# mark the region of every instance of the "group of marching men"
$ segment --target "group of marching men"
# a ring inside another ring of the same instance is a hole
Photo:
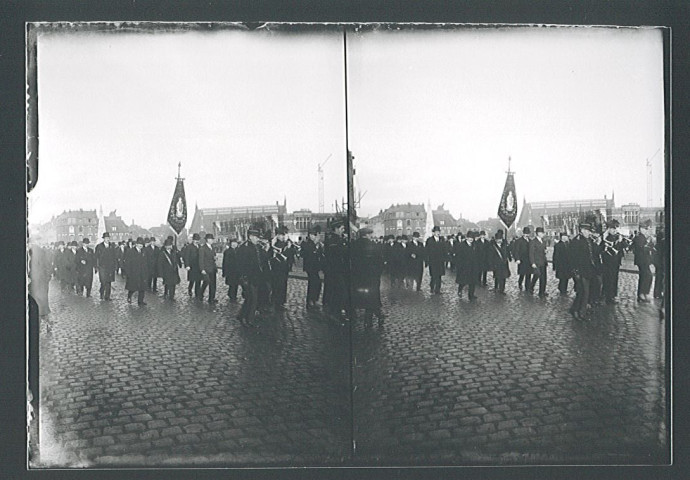
[[[487,286],[487,272],[492,271],[495,293],[505,295],[506,279],[511,276],[509,261],[517,262],[518,287],[532,294],[539,281],[539,297],[546,297],[547,261],[543,227],[537,227],[534,237],[527,226],[509,244],[500,230],[489,240],[484,232],[470,231],[452,238],[443,238],[437,225],[424,243],[416,231],[411,238],[374,238],[372,229],[360,228],[357,239],[349,241],[343,219],[334,219],[324,239],[318,226],[309,230],[307,238],[296,245],[287,237],[287,227],[276,228],[274,237],[259,228],[250,228],[243,243],[232,237],[223,255],[222,270],[231,303],[237,301],[240,286],[244,300],[238,319],[245,325],[254,324],[258,313],[267,309],[281,310],[286,303],[288,277],[297,256],[301,256],[308,279],[306,309],[314,309],[320,298],[325,311],[341,319],[355,318],[357,309],[363,309],[368,323],[375,317],[383,321],[380,287],[382,274],[389,275],[392,289],[413,288],[420,290],[425,267],[429,269],[431,294],[440,294],[442,280],[447,268],[454,270],[459,296],[467,289],[470,302],[476,299],[475,286]],[[188,293],[202,301],[208,288],[208,303],[215,303],[217,268],[213,234],[206,234],[203,240],[195,233],[179,252],[171,235],[160,248],[154,238],[139,238],[135,241],[112,243],[107,232],[92,251],[88,237],[80,244],[58,242],[51,263],[51,273],[59,280],[62,290],[90,296],[94,272],[99,275],[101,300],[111,300],[111,284],[118,272],[125,277],[128,303],[137,294],[138,305],[145,305],[145,291],[157,292],[157,279],[162,278],[165,298],[174,299],[176,287],[181,281],[179,269],[187,271]],[[552,264],[559,282],[558,289],[561,295],[567,295],[569,279],[574,279],[576,297],[570,311],[575,318],[582,318],[602,300],[615,304],[618,291],[618,274],[625,251],[633,250],[639,271],[637,301],[647,303],[652,281],[651,265],[655,265],[655,299],[663,296],[665,267],[663,230],[658,232],[654,243],[650,221],[641,224],[639,232],[631,241],[617,232],[618,222],[612,219],[602,234],[593,233],[591,224],[579,224],[579,234],[572,238],[564,232],[554,247]]]

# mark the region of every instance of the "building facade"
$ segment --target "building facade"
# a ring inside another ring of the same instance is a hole
[[[98,218],[96,210],[81,210],[65,211],[55,218],[54,222],[56,234],[56,240],[66,242],[75,241],[80,242],[85,238],[89,238],[91,243],[95,243],[98,239]]]
[[[423,204],[413,204],[409,203],[393,205],[378,215],[383,219],[383,236],[391,235],[395,236],[404,235],[411,236],[416,230],[423,236],[426,222],[426,211]]]

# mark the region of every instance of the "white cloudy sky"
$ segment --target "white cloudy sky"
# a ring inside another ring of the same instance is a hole
[[[661,32],[649,29],[543,28],[508,28],[394,32],[371,31],[348,35],[348,92],[349,146],[356,156],[356,185],[364,195],[359,214],[373,214],[393,203],[432,201],[475,221],[495,215],[510,155],[519,196],[530,201],[601,197],[615,191],[617,205],[633,201],[646,206],[647,190],[646,159],[653,156],[654,205],[663,198],[663,52]],[[273,203],[287,197],[289,211],[304,207],[318,212],[317,164],[333,154],[325,168],[325,210],[333,210],[333,201],[346,196],[343,38],[339,33],[226,32],[149,34],[42,34],[38,43],[39,145],[40,170],[38,185],[29,197],[31,223],[44,222],[65,209],[102,207],[146,227],[164,224],[180,160],[189,206],[215,207]]]
[[[174,188],[178,162],[182,161],[182,169],[190,213],[197,201],[200,208],[281,203],[286,194],[289,210],[308,208],[318,212],[318,163],[333,155],[325,166],[325,205],[327,212],[346,192],[343,36],[339,33],[282,34],[262,31],[246,32],[222,32],[209,33],[131,34],[43,34],[38,41],[39,141],[39,181],[30,198],[30,222],[43,222],[69,208],[116,210],[124,220],[148,227],[164,224]]]
[[[655,206],[663,199],[664,114],[663,109],[663,44],[659,30],[576,28],[489,29],[456,31],[412,32],[369,31],[348,37],[348,54],[350,147],[355,154],[359,189],[366,192],[359,212],[373,214],[395,202],[444,203],[453,212],[475,221],[495,216],[511,155],[520,206],[524,195],[528,201],[600,198],[614,191],[617,206],[630,202],[647,205],[647,180],[646,159],[653,156],[653,194]]]

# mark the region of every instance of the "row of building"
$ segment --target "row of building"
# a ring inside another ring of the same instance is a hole
[[[187,232],[211,233],[221,242],[232,236],[243,237],[250,225],[260,223],[271,230],[281,224],[287,226],[291,238],[305,237],[310,228],[319,225],[324,231],[335,213],[318,213],[305,209],[288,212],[286,199],[283,203],[238,207],[204,208],[195,207],[191,222],[179,237],[182,244],[187,238]],[[615,218],[620,222],[622,233],[635,232],[640,222],[650,219],[656,226],[663,222],[664,212],[662,207],[648,208],[632,203],[616,208],[613,194],[610,198],[540,202],[528,203],[524,198],[519,217],[512,229],[521,229],[526,226],[543,227],[548,235],[573,228],[585,213],[595,213],[602,222]],[[359,219],[359,227],[366,226],[373,229],[375,236],[398,235],[411,235],[418,231],[422,237],[429,235],[431,226],[435,225],[440,227],[442,235],[451,235],[471,229],[485,230],[490,235],[501,228],[501,223],[496,217],[475,223],[460,217],[456,218],[442,204],[433,210],[423,204],[394,204],[372,217]],[[141,236],[155,236],[162,239],[175,232],[167,225],[145,229],[132,222],[128,226],[114,210],[106,216],[97,214],[96,210],[78,210],[64,212],[45,224],[34,228],[32,235],[40,238],[41,242],[69,241],[87,238],[96,243],[99,238],[99,228],[109,233],[112,241],[120,241]],[[433,218],[426,218],[429,210]]]

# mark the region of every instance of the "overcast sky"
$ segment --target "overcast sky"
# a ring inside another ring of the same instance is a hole
[[[39,134],[39,181],[30,198],[30,221],[43,222],[67,209],[98,209],[101,204],[106,215],[115,208],[125,221],[149,227],[165,223],[177,176],[177,164],[181,160],[191,222],[195,202],[200,208],[282,203],[285,194],[289,210],[308,208],[318,212],[318,164],[333,154],[324,168],[325,210],[333,210],[333,202],[346,196],[343,34],[337,33],[282,34],[262,31],[213,33],[125,34],[43,34],[38,41]]]
[[[427,32],[370,31],[348,37],[349,144],[356,157],[357,184],[364,195],[359,213],[373,214],[395,202],[444,204],[454,214],[476,221],[496,215],[511,155],[520,207],[524,196],[529,201],[601,198],[615,191],[616,206],[631,202],[647,205],[647,180],[646,159],[653,156],[653,205],[659,205],[663,196],[664,115],[663,110],[663,44],[660,30],[580,28],[494,28]]]
[[[372,31],[348,34],[348,92],[349,146],[356,158],[356,185],[364,195],[359,214],[374,214],[393,203],[444,203],[453,213],[475,221],[495,216],[510,155],[520,201],[600,198],[615,191],[616,204],[647,203],[647,158],[653,156],[654,204],[659,205],[663,196],[663,52],[661,32],[651,29],[543,28],[506,28],[392,32]],[[39,136],[40,181],[29,199],[31,223],[43,222],[67,209],[116,209],[125,221],[149,227],[164,224],[180,160],[191,217],[196,202],[202,208],[276,203],[286,195],[289,211],[305,207],[318,212],[318,164],[333,154],[325,167],[325,207],[332,212],[334,200],[346,197],[343,35],[335,32],[293,34],[256,31],[152,34],[70,33],[40,35],[38,43]]]

